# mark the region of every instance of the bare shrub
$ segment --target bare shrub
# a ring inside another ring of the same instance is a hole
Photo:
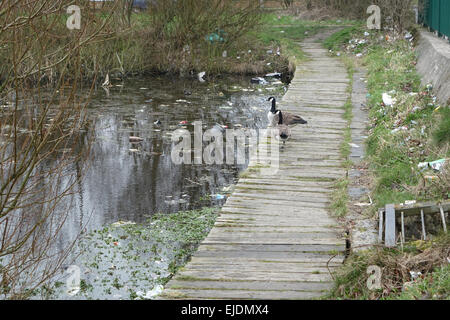
[[[161,59],[161,63],[168,67],[179,64],[181,59],[192,65],[196,64],[195,60],[199,58],[205,58],[212,60],[224,51],[234,47],[239,39],[258,26],[260,22],[260,0],[251,0],[237,3],[231,0],[180,0],[178,1],[156,1],[151,3],[148,10],[152,22],[147,34],[149,42],[153,44],[152,50],[157,51],[152,56]]]
[[[29,297],[35,289],[40,287],[52,278],[66,260],[71,249],[71,244],[60,248],[56,245],[61,234],[61,229],[68,217],[68,209],[71,205],[68,199],[82,175],[69,174],[69,168],[76,165],[82,167],[88,151],[81,153],[77,146],[87,140],[83,132],[87,123],[84,108],[86,102],[77,97],[77,90],[82,78],[80,52],[85,46],[100,41],[108,36],[108,16],[100,18],[93,12],[88,1],[77,1],[83,12],[81,30],[69,31],[66,27],[66,8],[74,1],[52,0],[17,0],[0,2],[0,55],[3,61],[0,67],[0,243],[0,295],[9,299],[20,299]],[[53,85],[44,89],[43,84]]]

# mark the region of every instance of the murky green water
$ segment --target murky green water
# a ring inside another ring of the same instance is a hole
[[[73,297],[66,294],[65,283],[70,275],[63,270],[56,283],[59,288],[55,297],[62,299],[134,299],[140,291],[145,293],[159,283],[163,283],[170,276],[175,265],[181,263],[194,247],[198,233],[186,234],[190,230],[208,231],[214,220],[214,213],[199,211],[173,216],[175,220],[156,219],[152,222],[147,220],[157,213],[167,214],[222,205],[226,199],[227,189],[237,181],[239,172],[247,165],[175,165],[171,159],[172,142],[171,135],[174,130],[184,128],[193,132],[193,121],[202,121],[205,130],[217,125],[231,129],[253,129],[267,127],[266,115],[270,107],[267,97],[283,95],[287,86],[278,81],[262,85],[250,84],[250,78],[231,78],[202,83],[195,79],[174,79],[166,77],[132,79],[121,82],[112,80],[113,87],[108,90],[99,88],[95,91],[89,106],[89,115],[92,121],[90,129],[94,137],[88,169],[82,173],[84,177],[76,189],[70,214],[63,231],[64,239],[58,244],[62,248],[83,229],[87,230],[83,240],[79,240],[75,250],[79,255],[71,263],[81,268],[82,291]],[[118,227],[110,226],[120,220],[137,224]],[[130,143],[130,136],[139,137],[144,140],[137,144]],[[183,219],[189,219],[192,228],[184,230]]]

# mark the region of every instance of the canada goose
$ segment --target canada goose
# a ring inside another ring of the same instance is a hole
[[[272,107],[268,114],[269,126],[274,127],[278,124],[278,120],[277,113],[279,110],[276,109],[276,100],[274,97],[270,97],[268,100],[268,101],[272,101]]]
[[[291,137],[291,131],[289,127],[285,124],[283,124],[284,117],[283,115],[285,114],[280,111],[278,113],[279,122],[277,126],[278,132],[278,136],[281,141],[283,141],[283,145],[285,144],[287,140]]]
[[[300,124],[307,124],[308,122],[299,116],[287,112],[283,112],[283,124],[285,124],[292,127],[297,125]],[[279,123],[278,114],[281,111],[276,109],[276,100],[274,97],[270,97],[267,101],[272,101],[272,107],[268,115],[269,122],[272,127],[277,125]]]

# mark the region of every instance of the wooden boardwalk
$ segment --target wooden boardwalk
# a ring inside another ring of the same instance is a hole
[[[187,265],[169,282],[160,298],[166,299],[311,299],[321,297],[333,284],[329,272],[342,263],[345,246],[345,241],[336,221],[328,213],[333,183],[346,175],[340,151],[344,130],[349,124],[342,117],[344,112],[343,107],[349,95],[347,90],[349,81],[346,69],[339,59],[330,57],[320,44],[310,40],[299,44],[310,57],[309,61],[298,67],[290,88],[279,105],[280,109],[302,115],[310,123],[306,126],[297,126],[292,131],[292,138],[281,153],[279,177],[263,176],[252,171],[239,181],[233,193],[226,202],[214,227]],[[329,263],[329,270],[326,263],[337,253],[341,253]]]

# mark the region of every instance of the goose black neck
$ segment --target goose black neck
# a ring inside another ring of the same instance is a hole
[[[276,107],[276,99],[274,98],[272,98],[272,105],[271,112],[275,114],[277,112]]]
[[[277,124],[282,125],[283,123],[283,116],[281,111],[279,111],[279,123]]]

